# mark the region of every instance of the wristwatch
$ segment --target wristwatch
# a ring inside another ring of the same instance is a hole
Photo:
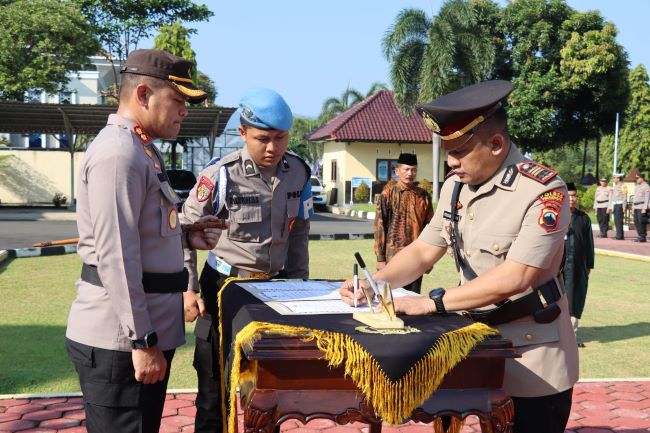
[[[155,331],[151,331],[146,334],[141,338],[136,340],[132,340],[132,349],[143,349],[152,347],[156,345],[158,341],[157,335]]]
[[[437,288],[429,291],[429,298],[434,301],[436,308],[436,313],[441,314],[446,314],[447,312],[444,305],[443,298],[446,292],[444,288]]]

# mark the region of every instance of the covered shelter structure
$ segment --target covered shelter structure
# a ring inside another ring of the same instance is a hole
[[[55,104],[47,104],[8,102],[0,102],[0,133],[21,134],[65,134],[69,140],[67,148],[70,154],[70,203],[74,206],[74,155],[77,148],[77,140],[79,136],[95,136],[105,126],[109,115],[117,111],[118,105]],[[215,140],[224,130],[229,119],[236,109],[228,107],[190,107],[181,128],[178,138],[207,138],[210,156],[214,153]]]

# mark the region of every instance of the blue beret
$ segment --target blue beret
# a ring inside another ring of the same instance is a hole
[[[293,118],[292,113],[286,101],[276,92],[270,89],[262,88],[253,88],[244,93],[240,101],[241,116],[244,121],[254,127],[262,129],[287,130],[291,129]]]

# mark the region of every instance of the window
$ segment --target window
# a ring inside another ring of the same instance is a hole
[[[336,182],[337,178],[337,159],[336,161],[335,159],[331,161],[331,173],[330,180],[334,182]]]
[[[59,103],[62,104],[71,104],[73,103],[72,92],[70,91],[64,91],[59,93]]]
[[[41,103],[42,91],[39,89],[31,89],[26,92],[25,97],[25,102],[28,103]]]
[[[385,182],[392,178],[396,178],[395,169],[398,166],[397,159],[377,159],[376,162],[376,177],[378,181]]]

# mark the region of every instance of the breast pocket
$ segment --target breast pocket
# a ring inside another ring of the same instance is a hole
[[[161,197],[160,202],[161,224],[161,236],[166,237],[174,236],[180,234],[181,230],[178,216],[177,207],[178,197],[171,187],[171,185],[167,182],[161,182],[160,187]]]
[[[262,215],[261,206],[255,206],[243,205],[241,206],[229,206],[229,222],[228,237],[232,240],[246,242],[260,242],[262,231]]]
[[[547,344],[559,342],[560,338],[560,332],[559,328],[560,320],[554,320],[553,322],[542,324],[535,322],[531,315],[518,320],[497,326],[499,333],[504,337],[512,341],[514,347],[524,347],[534,345]]]
[[[287,215],[289,219],[297,217],[299,213],[299,209],[301,202],[300,198],[295,198],[293,199],[287,200]]]
[[[481,267],[484,269],[490,269],[498,265],[503,262],[513,242],[514,236],[510,235],[488,234],[484,234],[479,236],[476,242],[476,246],[481,254]]]

